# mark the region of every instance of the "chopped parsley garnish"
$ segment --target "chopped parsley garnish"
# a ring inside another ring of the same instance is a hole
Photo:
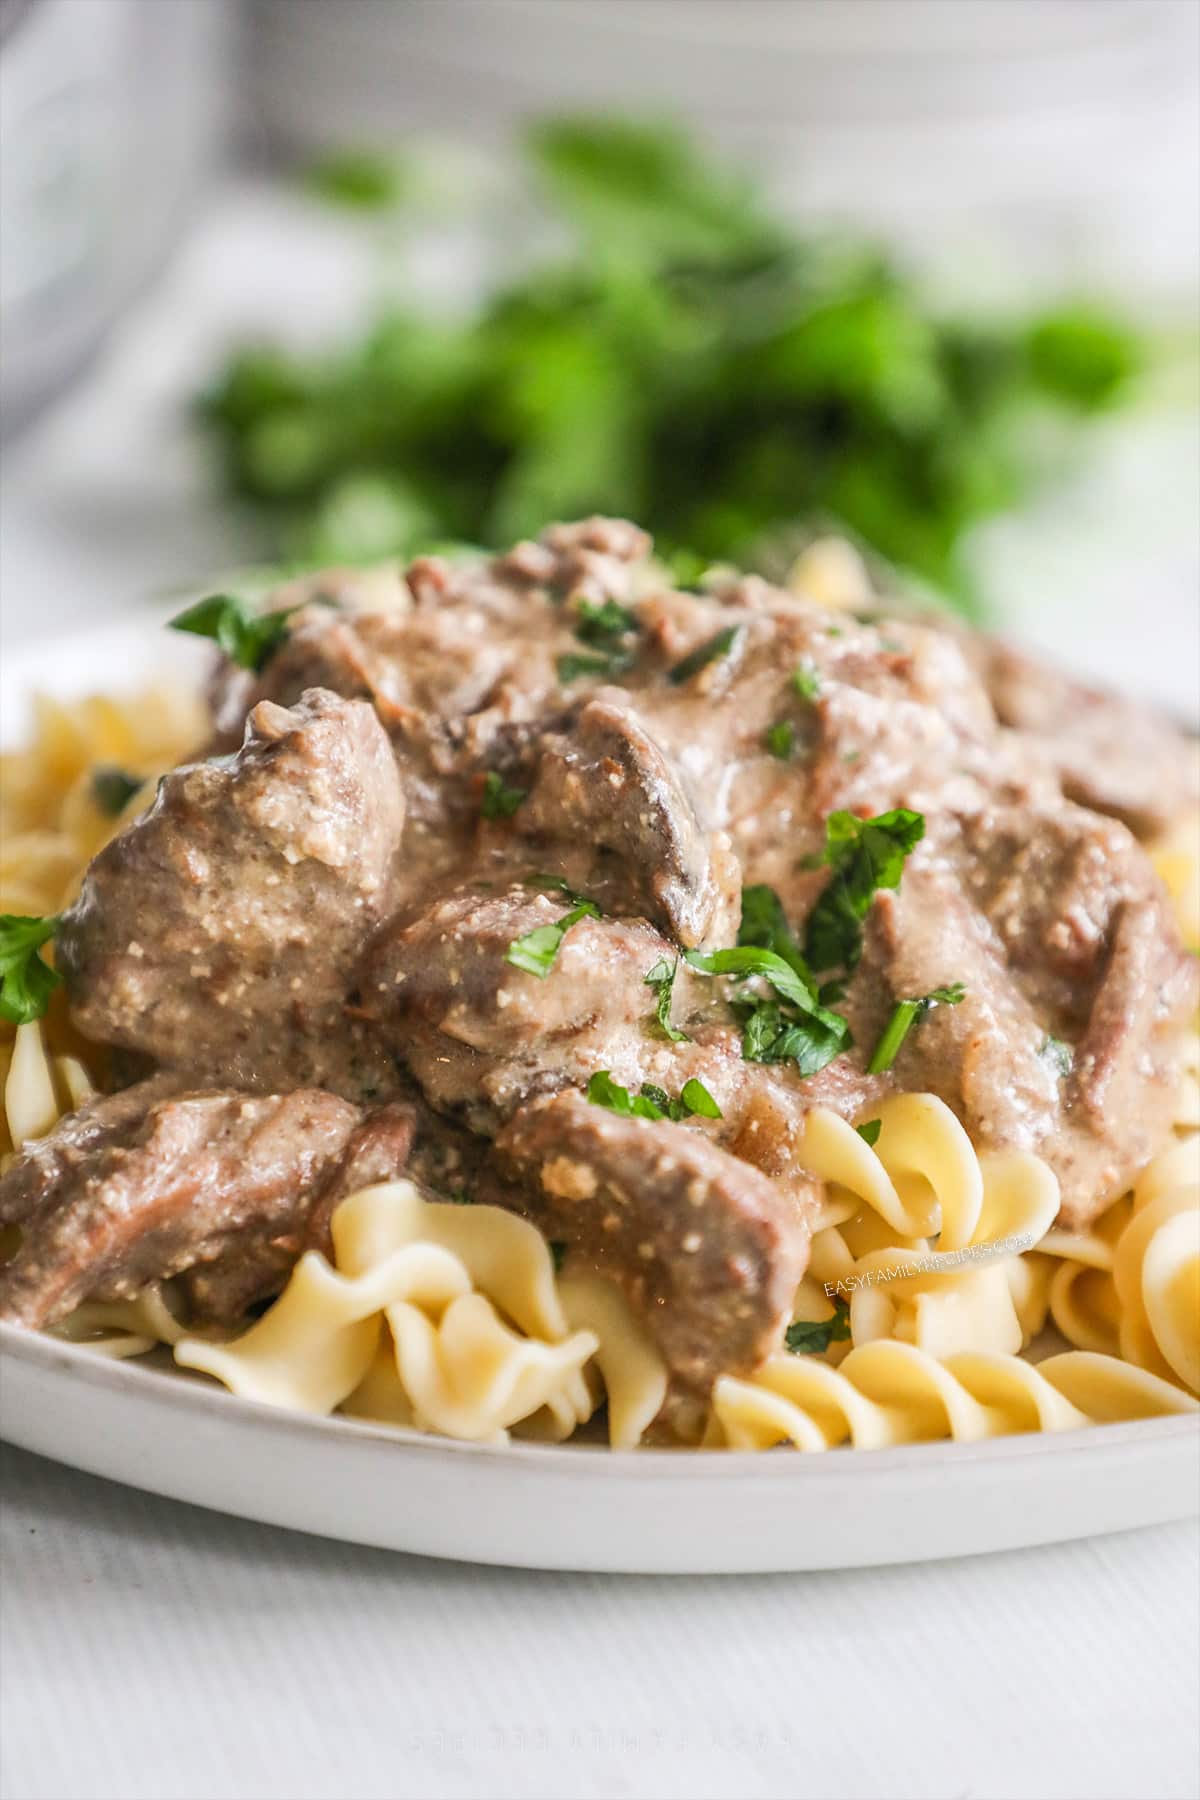
[[[789,721],[783,720],[769,727],[764,734],[764,742],[769,753],[780,761],[788,761],[792,755],[795,742],[795,725]]]
[[[877,1142],[881,1131],[882,1121],[877,1118],[859,1123],[854,1129],[867,1145],[873,1147]]]
[[[1074,1064],[1074,1050],[1068,1043],[1048,1034],[1039,1047],[1038,1055],[1049,1064],[1059,1079],[1065,1079],[1071,1074]]]
[[[899,1051],[913,1027],[928,1011],[939,1005],[958,1005],[965,996],[965,989],[962,983],[954,983],[934,990],[924,996],[902,1000],[897,1003],[868,1064],[868,1073],[883,1073],[892,1067]]]
[[[678,969],[678,959],[673,963],[661,957],[644,976],[644,983],[654,990],[656,999],[655,1014],[657,1026],[665,1037],[672,1042],[687,1041],[688,1034],[671,1024],[670,1019],[674,983]]]
[[[556,669],[559,681],[565,686],[585,676],[616,676],[628,670],[636,659],[631,639],[640,628],[634,613],[610,598],[599,604],[581,598],[577,604],[575,632],[580,641],[593,647],[587,651],[565,653],[557,658]]]
[[[826,821],[826,845],[818,861],[834,871],[808,919],[804,950],[810,966],[818,971],[838,967],[854,970],[862,954],[862,923],[878,890],[898,887],[907,856],[924,835],[925,823],[922,814],[898,808],[865,820],[848,811],[835,811]]]
[[[743,888],[738,939],[738,946],[754,946],[770,949],[789,963],[805,982],[810,982],[809,971],[798,943],[791,933],[782,904],[776,891],[767,884],[751,884]]]
[[[559,682],[567,686],[582,677],[620,673],[630,665],[623,653],[569,652],[559,656],[556,661],[556,671]]]
[[[702,1082],[693,1077],[685,1083],[678,1098],[673,1101],[665,1090],[651,1083],[643,1083],[638,1094],[632,1094],[606,1071],[596,1071],[589,1080],[586,1096],[589,1101],[623,1117],[637,1117],[652,1121],[680,1121],[692,1116],[719,1119],[724,1115]]]
[[[822,686],[820,674],[811,662],[802,662],[791,676],[791,684],[796,693],[803,699],[810,702],[815,701],[820,695]]]
[[[559,1240],[552,1240],[547,1243],[555,1274],[562,1272],[569,1245]]]
[[[593,645],[608,646],[640,629],[635,613],[610,598],[599,604],[582,599],[578,602],[575,632],[582,642]]]
[[[847,1019],[821,1006],[806,974],[773,949],[745,946],[707,953],[687,951],[684,960],[702,973],[740,978],[761,977],[779,998],[733,1002],[743,1017],[743,1059],[767,1064],[793,1060],[802,1076],[812,1076],[850,1046],[852,1039]]]
[[[290,620],[307,602],[276,611],[258,612],[239,596],[218,593],[203,599],[168,621],[171,629],[213,639],[234,663],[252,672],[260,671],[287,633]]]
[[[92,797],[98,807],[111,817],[119,816],[133,797],[144,784],[145,778],[134,775],[117,766],[104,766],[96,769],[92,775],[91,786]]]
[[[512,943],[506,952],[505,959],[509,964],[540,979],[546,979],[551,971],[566,932],[584,917],[600,917],[598,907],[588,899],[574,897],[577,903],[559,920],[535,928]]]
[[[795,1354],[819,1354],[827,1350],[832,1342],[848,1340],[851,1334],[848,1303],[835,1299],[833,1316],[823,1321],[794,1321],[785,1331],[784,1342],[787,1350]]]
[[[481,798],[480,811],[484,819],[493,821],[512,817],[527,796],[527,789],[516,787],[510,787],[505,784],[501,775],[495,771],[489,771],[486,776]]]
[[[721,1110],[703,1083],[697,1078],[690,1078],[684,1084],[677,1104],[684,1109],[684,1116],[691,1115],[714,1119],[719,1119],[723,1117]]]
[[[681,685],[692,678],[711,663],[728,655],[741,635],[741,627],[735,625],[726,628],[702,643],[668,671],[668,679],[675,685]]]
[[[40,947],[53,938],[59,922],[57,916],[0,915],[0,1017],[15,1025],[26,1024],[44,1015],[52,992],[61,982],[62,976],[39,956]]]

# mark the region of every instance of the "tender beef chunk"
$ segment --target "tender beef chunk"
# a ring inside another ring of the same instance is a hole
[[[63,1117],[49,1135],[26,1143],[0,1179],[0,1225],[24,1225],[55,1206],[93,1154],[111,1147],[124,1147],[134,1138],[152,1105],[179,1092],[178,1078],[160,1074],[111,1095],[95,1095],[82,1108]]]
[[[566,1242],[569,1254],[616,1280],[654,1337],[677,1380],[703,1393],[720,1373],[750,1371],[779,1344],[807,1258],[809,1235],[804,1213],[759,1172],[717,1147],[697,1128],[618,1117],[568,1093],[521,1108],[496,1141],[500,1166],[523,1183],[532,1215],[551,1239]]]
[[[221,666],[212,691],[219,741],[235,744],[238,725],[256,699],[267,698],[291,705],[307,687],[321,686],[348,697],[368,698],[401,746],[437,738],[436,724],[488,713],[498,721],[535,717],[558,697],[557,658],[578,648],[575,613],[562,605],[563,599],[626,602],[632,597],[636,569],[650,547],[647,535],[625,522],[597,519],[549,528],[538,543],[523,544],[497,559],[450,562],[437,556],[420,557],[408,568],[403,588],[381,604],[378,595],[362,589],[362,577],[311,578],[282,590],[274,603],[282,608],[321,598],[297,612],[280,647],[254,682],[229,664]]]
[[[388,1081],[389,1067],[343,1010],[354,966],[368,935],[389,912],[392,871],[404,818],[404,799],[388,743],[371,708],[313,689],[290,711],[264,701],[253,710],[239,755],[183,767],[163,779],[155,805],[115,839],[91,864],[80,899],[63,918],[56,949],[77,1026],[89,1037],[144,1054],[194,1083],[225,1082],[261,1090],[315,1081],[356,1097]]]
[[[1035,1148],[1059,1170],[1067,1219],[1093,1214],[1168,1135],[1195,979],[1147,860],[1124,826],[1063,800],[1066,790],[1151,832],[1194,793],[1179,735],[954,626],[831,612],[751,578],[710,593],[669,592],[646,559],[645,535],[622,521],[590,520],[549,530],[500,557],[457,563],[423,557],[381,594],[346,576],[281,593],[279,605],[305,601],[260,677],[225,682],[224,729],[254,701],[293,702],[313,683],[350,698],[322,704],[382,720],[405,794],[404,833],[379,731],[361,772],[363,727],[313,746],[315,764],[265,822],[242,805],[243,761],[170,776],[156,812],[101,855],[59,946],[83,1029],[198,1081],[266,1089],[318,1081],[347,1095],[396,1090],[404,1064],[442,1120],[446,1153],[481,1183],[490,1179],[486,1148],[466,1156],[467,1127],[485,1141],[527,1101],[584,1085],[598,1068],[632,1090],[649,1081],[674,1095],[693,1076],[715,1096],[723,1117],[699,1133],[799,1198],[806,1184],[799,1157],[805,1111],[820,1103],[859,1118],[888,1090],[929,1088],[945,1097],[981,1144]],[[878,895],[865,921],[865,952],[841,999],[854,1048],[814,1077],[745,1061],[729,999],[750,991],[678,970],[673,1011],[688,1041],[665,1041],[644,974],[688,945],[733,940],[741,882],[772,886],[797,936],[828,877],[820,862],[830,813],[844,808],[864,818],[895,806],[923,813],[927,832],[896,890]],[[563,895],[521,884],[546,869],[602,908],[570,929],[544,982],[507,963],[509,945],[570,909]],[[896,1001],[960,981],[966,998],[924,1015],[886,1076],[864,1068]],[[332,811],[346,857],[330,861],[275,829],[306,782]],[[606,616],[629,659],[622,671],[566,669],[611,600]],[[529,793],[510,818],[481,820],[481,788],[489,771]],[[346,808],[335,766],[352,766],[362,804]],[[253,712],[252,741],[280,715],[271,703]]]
[[[359,1109],[331,1094],[311,1089],[276,1095],[205,1091],[165,1097],[161,1081],[112,1100],[101,1100],[63,1123],[43,1142],[30,1147],[0,1182],[0,1221],[20,1220],[23,1240],[15,1258],[0,1271],[0,1317],[35,1329],[56,1322],[85,1299],[128,1297],[147,1284],[188,1273],[194,1307],[209,1317],[236,1317],[252,1301],[278,1291],[306,1240],[323,1232],[334,1203],[353,1187],[402,1169],[412,1135],[412,1119],[386,1108],[387,1117],[364,1121]]]
[[[1094,689],[1004,643],[976,636],[967,643],[983,674],[1000,722],[1023,733],[1057,771],[1067,797],[1126,821],[1141,837],[1154,837],[1197,801],[1200,785],[1195,745],[1162,718],[1122,697]]]
[[[383,933],[369,954],[360,979],[363,1010],[380,1025],[386,1041],[406,1062],[433,1106],[462,1112],[475,1128],[485,1132],[529,1095],[586,1082],[593,1069],[609,1066],[622,1038],[640,1039],[654,1003],[643,977],[671,948],[648,926],[635,921],[581,918],[565,933],[549,977],[542,980],[506,961],[514,942],[567,916],[571,898],[516,885],[499,895],[468,888],[439,901],[410,924]]]
[[[396,932],[386,931],[374,947],[361,983],[365,1007],[378,1021],[388,1044],[406,1063],[432,1106],[465,1119],[475,1131],[489,1134],[525,1100],[566,1088],[582,1089],[602,1069],[633,1093],[648,1082],[674,1095],[692,1078],[701,1081],[722,1112],[716,1135],[729,1149],[775,1179],[784,1195],[802,1196],[809,1188],[800,1149],[805,1111],[812,1105],[829,1106],[853,1119],[892,1085],[887,1079],[866,1076],[843,1059],[810,1081],[800,1078],[794,1068],[748,1063],[742,1057],[741,1032],[720,1003],[721,984],[694,975],[681,961],[676,971],[672,1013],[688,1039],[670,1043],[657,1026],[646,972],[677,954],[665,940],[640,922],[584,918],[567,930],[548,978],[541,980],[505,960],[512,942],[565,915],[569,900],[516,887],[501,895],[460,892]]]
[[[518,829],[532,836],[594,844],[616,854],[644,897],[643,909],[654,924],[687,948],[706,942],[731,942],[736,932],[741,886],[740,871],[723,833],[704,834],[675,767],[640,724],[622,691],[607,689],[584,705],[568,733],[546,738],[531,793],[517,815]]]
[[[961,981],[966,991],[961,1004],[932,1010],[906,1040],[893,1071],[901,1087],[936,1091],[961,1113],[978,1141],[1037,1150],[1060,1175],[1064,1220],[1083,1223],[1123,1190],[1169,1132],[1174,1115],[1183,1036],[1190,1026],[1198,996],[1195,962],[1182,949],[1166,901],[1142,852],[1124,825],[1061,801],[1051,809],[1001,807],[963,820],[961,836],[948,826],[909,863],[899,890],[876,898],[864,980],[882,970],[888,1002]],[[857,1027],[862,1041],[872,1042],[887,1009],[876,1002],[871,1020]]]

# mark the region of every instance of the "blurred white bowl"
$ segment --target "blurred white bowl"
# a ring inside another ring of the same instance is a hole
[[[850,219],[879,228],[935,260],[950,252],[959,264],[981,254],[980,286],[1008,263],[1045,285],[1090,278],[1146,294],[1189,295],[1197,286],[1200,161],[1196,154],[1200,13],[1193,0],[672,0],[304,0],[249,0],[255,124],[274,148],[296,155],[435,132],[496,144],[522,119],[544,111],[606,108],[679,114],[757,161],[785,202],[811,219]]]

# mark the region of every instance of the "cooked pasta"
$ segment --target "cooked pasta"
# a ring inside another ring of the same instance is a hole
[[[822,1451],[847,1443],[859,1450],[944,1438],[966,1443],[1019,1432],[1066,1430],[1089,1424],[1165,1416],[1199,1411],[1197,1402],[1166,1381],[1114,1358],[1072,1351],[1035,1365],[1018,1357],[964,1351],[940,1360],[910,1344],[880,1341],[855,1348],[836,1370],[813,1360],[776,1354],[751,1380],[720,1377],[715,1385],[709,1447],[761,1450],[786,1441],[801,1450]]]
[[[333,1219],[334,1267],[314,1252],[302,1258],[278,1302],[240,1338],[221,1344],[187,1336],[174,1346],[177,1363],[213,1375],[240,1396],[317,1414],[344,1405],[350,1413],[409,1419],[419,1428],[479,1441],[502,1441],[510,1428],[546,1412],[555,1436],[567,1437],[595,1408],[582,1368],[601,1346],[594,1331],[570,1329],[558,1294],[549,1248],[531,1224],[499,1208],[426,1202],[410,1182],[397,1182],[363,1191],[341,1204]]]

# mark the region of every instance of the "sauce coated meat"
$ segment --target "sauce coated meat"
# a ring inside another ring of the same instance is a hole
[[[700,594],[669,589],[636,526],[600,519],[560,526],[490,562],[420,561],[390,586],[334,574],[282,591],[274,604],[295,608],[279,647],[256,677],[222,664],[215,681],[213,756],[166,777],[154,807],[98,856],[61,928],[58,953],[76,1025],[90,1038],[134,1054],[150,1081],[97,1103],[20,1157],[0,1185],[0,1217],[23,1222],[25,1245],[0,1286],[0,1311],[31,1324],[59,1317],[78,1300],[178,1274],[198,1315],[223,1318],[279,1287],[302,1244],[323,1241],[337,1196],[405,1167],[433,1184],[465,1169],[477,1196],[529,1213],[581,1264],[610,1273],[656,1337],[679,1384],[701,1392],[719,1371],[750,1369],[779,1341],[820,1195],[799,1154],[806,1111],[820,1103],[855,1119],[897,1088],[938,1093],[982,1147],[1035,1150],[1056,1170],[1067,1223],[1096,1215],[1169,1135],[1198,983],[1141,840],[1195,798],[1187,741],[1134,707],[1095,695],[984,639],[911,617],[856,619],[748,577]],[[702,1084],[720,1117],[623,1117],[583,1098],[598,1070],[632,1093]],[[712,963],[740,939],[813,963],[808,1001]],[[899,1002],[943,995],[882,1055]],[[887,831],[909,833],[890,868]]]

